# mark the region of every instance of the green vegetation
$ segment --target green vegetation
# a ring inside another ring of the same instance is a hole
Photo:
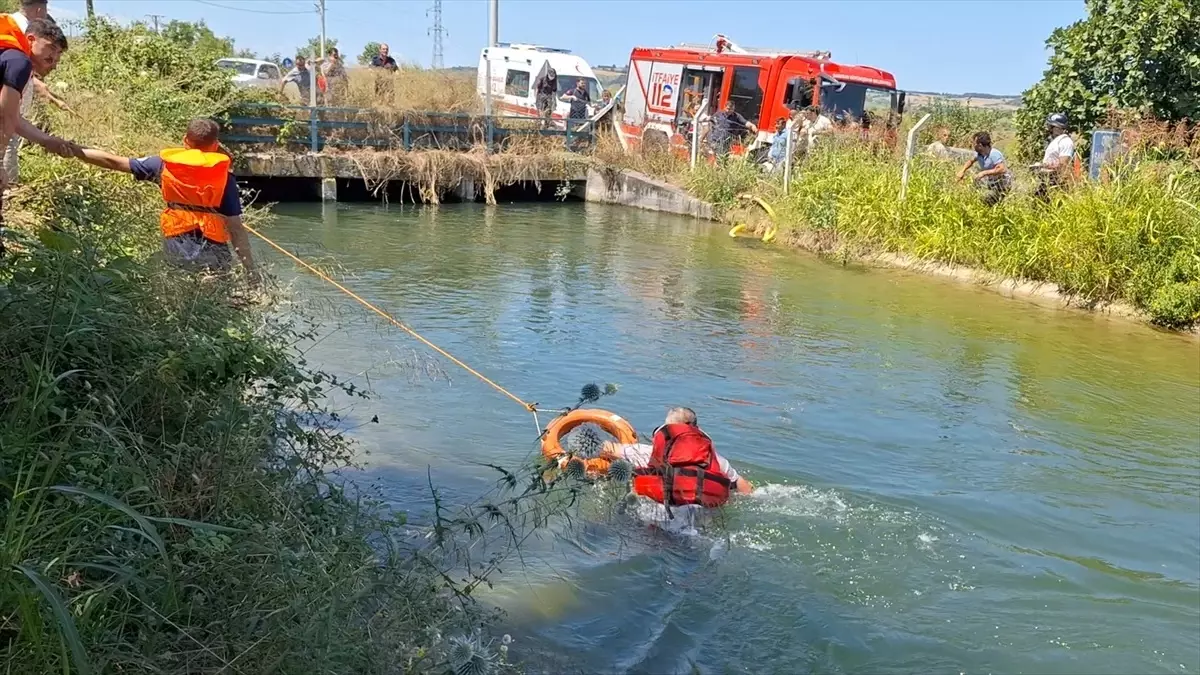
[[[973,148],[973,135],[979,131],[989,131],[992,135],[994,144],[1004,150],[1014,134],[1012,111],[992,108],[971,107],[959,101],[937,98],[906,113],[906,119],[914,122],[927,113],[933,116],[918,133],[920,146],[926,146],[936,141],[950,147]]]
[[[304,45],[296,49],[295,56],[302,56],[308,59],[312,59],[319,58],[321,51],[321,40],[320,36],[314,36],[307,41]],[[326,38],[324,46],[325,53],[329,53],[329,51],[337,46],[337,39],[333,38]]]
[[[357,63],[360,65],[369,65],[374,57],[379,53],[380,43],[376,41],[371,41],[366,43],[357,58]]]
[[[194,278],[157,262],[159,196],[153,186],[23,148],[22,185],[5,200],[5,217],[18,233],[0,268],[0,659],[12,673],[289,673],[498,672],[508,669],[505,650],[482,634],[490,615],[470,599],[527,536],[577,498],[577,487],[498,469],[498,492],[456,511],[440,502],[429,523],[413,525],[380,507],[372,495],[343,486],[338,470],[352,465],[352,447],[322,402],[331,389],[362,396],[357,386],[309,368],[298,353],[313,336],[311,325],[295,313],[283,318],[250,298],[238,278]],[[80,121],[51,110],[49,121],[57,133],[122,149],[152,149],[176,142],[189,116],[220,112],[221,101],[237,99],[204,55],[138,27],[123,29],[98,21],[53,79],[88,117]]]
[[[204,21],[192,22],[172,20],[163,27],[161,33],[163,38],[197,54],[201,58],[215,60],[224,57],[235,56],[245,58],[255,58],[254,52],[246,49],[235,49],[234,41],[230,38],[216,36]]]
[[[891,153],[877,153],[863,145],[850,141],[814,152],[799,168],[787,196],[778,182],[765,180],[757,167],[741,162],[699,168],[686,182],[696,195],[730,209],[735,206],[737,195],[747,192],[763,196],[775,209],[782,225],[780,238],[817,250],[852,255],[888,252],[906,254],[922,260],[967,265],[1007,277],[1055,283],[1084,302],[1124,301],[1147,312],[1154,323],[1175,328],[1190,327],[1200,320],[1200,175],[1188,162],[1149,162],[1125,167],[1104,184],[1082,183],[1056,196],[1050,205],[1018,190],[995,208],[985,206],[971,188],[953,182],[953,167],[923,158],[916,159],[906,201],[899,201],[901,166]],[[1022,183],[1029,186],[1033,178],[1024,175]]]
[[[1054,51],[1043,79],[1023,94],[1023,106],[1017,116],[1024,156],[1032,158],[1041,156],[1045,118],[1052,112],[1066,112],[1074,130],[1085,132],[1104,125],[1115,111],[1171,122],[1200,118],[1200,8],[1194,0],[1087,0],[1088,18],[1053,32],[1046,44]]]

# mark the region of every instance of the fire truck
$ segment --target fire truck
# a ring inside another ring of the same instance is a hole
[[[758,127],[757,139],[748,139],[748,148],[768,143],[773,139],[776,121],[789,116],[791,107],[817,105],[835,122],[869,124],[877,115],[867,116],[868,101],[886,109],[887,127],[894,128],[903,112],[905,94],[897,90],[894,75],[874,67],[834,63],[829,52],[792,52],[743,48],[722,35],[716,35],[712,45],[683,45],[668,47],[634,47],[629,62],[623,114],[616,126],[623,147],[636,150],[643,144],[685,148],[691,143],[688,134],[694,119],[706,119],[732,101],[734,110]]]

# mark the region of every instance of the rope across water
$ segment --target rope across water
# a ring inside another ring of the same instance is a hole
[[[440,347],[406,325],[294,254],[251,227],[244,226],[248,231],[310,272],[325,281],[422,343],[515,402],[519,404],[534,416],[535,424],[538,424],[536,403],[527,402]]]

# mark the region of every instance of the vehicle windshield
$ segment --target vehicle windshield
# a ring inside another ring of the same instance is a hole
[[[598,103],[600,99],[601,94],[597,80],[593,78],[582,77],[571,77],[558,75],[558,95],[561,96],[573,90],[576,86],[576,82],[581,79],[585,80],[588,85],[588,89],[592,103]]]
[[[216,65],[220,68],[233,71],[237,74],[242,75],[248,75],[252,76],[256,74],[258,64],[226,60],[219,60]]]
[[[866,111],[868,102],[868,92],[874,97],[883,94],[890,97],[892,90],[869,87],[865,85],[844,82],[842,86],[825,80],[822,84],[820,99],[820,108],[835,121],[848,121],[861,119]]]

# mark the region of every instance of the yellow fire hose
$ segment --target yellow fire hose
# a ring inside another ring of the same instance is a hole
[[[769,243],[775,239],[778,230],[777,217],[772,207],[759,197],[749,194],[742,194],[737,197],[739,200],[750,201],[758,205],[767,215],[770,221],[767,231],[763,234],[761,241],[765,243]],[[746,224],[738,223],[729,231],[729,237],[736,237],[743,233],[747,228]]]

